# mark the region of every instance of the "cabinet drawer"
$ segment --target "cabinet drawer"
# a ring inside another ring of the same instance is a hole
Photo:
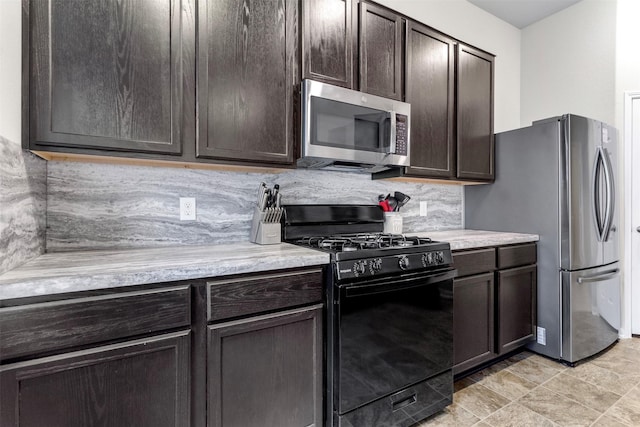
[[[535,243],[527,244],[513,246],[499,247],[497,249],[497,259],[498,269],[502,269],[525,265],[534,264],[537,262],[537,252]]]
[[[20,306],[8,307],[0,309],[0,357],[4,360],[17,357],[102,342],[186,326],[191,324],[190,295],[190,286],[182,286],[71,299]]]
[[[453,265],[458,271],[458,277],[460,277],[488,272],[495,270],[496,263],[495,256],[495,249],[491,248],[457,252],[453,252]]]
[[[213,321],[242,316],[311,303],[321,302],[323,298],[322,270],[318,269],[313,271],[303,272],[295,272],[264,275],[248,278],[241,278],[229,280],[213,281],[207,283],[207,291],[208,305],[207,321]]]

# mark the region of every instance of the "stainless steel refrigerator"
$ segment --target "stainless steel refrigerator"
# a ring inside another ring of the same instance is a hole
[[[489,185],[467,186],[465,190],[465,228],[533,233],[541,235],[538,246],[537,323],[538,329],[537,342],[530,344],[530,349],[543,355],[573,363],[597,353],[617,341],[620,324],[621,290],[618,245],[618,218],[616,206],[617,186],[617,130],[605,123],[568,113],[563,116],[537,121],[530,126],[496,135],[496,182]]]

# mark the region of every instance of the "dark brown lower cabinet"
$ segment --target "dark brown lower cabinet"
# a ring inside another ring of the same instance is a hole
[[[526,243],[453,252],[454,266],[458,271],[458,278],[454,280],[454,375],[461,375],[525,345],[536,338],[537,293],[537,247],[535,243]]]
[[[94,290],[67,295],[33,298],[15,305],[0,303],[0,427],[133,427],[278,426],[321,426],[323,419],[323,303],[322,269],[314,268],[274,271],[187,282],[159,283],[131,288]]]
[[[113,427],[190,427],[190,331],[187,330],[52,356],[0,366],[0,424],[4,427],[85,427],[90,426]]]
[[[208,326],[208,426],[277,427],[322,426],[322,363],[323,358],[322,341],[322,304],[308,307],[290,310],[212,325]]]
[[[532,340],[536,335],[536,323],[537,267],[533,265],[505,270],[497,271],[498,303],[498,328],[499,332],[498,345],[498,353],[503,354],[513,350]]]
[[[458,373],[496,357],[494,344],[495,340],[494,323],[495,312],[494,301],[494,275],[492,272],[454,280],[454,373]]]

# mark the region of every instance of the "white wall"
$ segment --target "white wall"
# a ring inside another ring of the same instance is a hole
[[[621,247],[628,251],[623,258],[624,280],[623,301],[625,301],[623,312],[623,320],[621,333],[628,337],[632,332],[632,315],[634,319],[640,318],[640,305],[631,305],[639,300],[632,296],[632,286],[638,286],[638,282],[631,284],[630,267],[634,261],[625,257],[631,255],[631,238],[636,224],[631,223],[631,218],[625,218],[630,213],[631,193],[631,170],[624,170],[625,164],[632,166],[631,158],[627,159],[623,153],[630,148],[625,146],[625,129],[628,125],[624,123],[624,91],[640,91],[640,58],[637,45],[640,38],[640,2],[636,0],[618,0],[617,11],[617,53],[616,57],[615,124],[620,132],[621,147],[619,151],[625,161],[619,162],[620,172],[619,176],[623,177],[620,189],[621,206],[625,206],[623,213],[624,217],[620,224],[624,224],[621,234]],[[633,183],[635,193],[640,186],[640,179]],[[637,178],[638,174],[634,172],[633,176]],[[631,226],[629,230],[627,223]],[[639,292],[636,287],[635,292]]]
[[[640,1],[636,0],[617,0],[617,41],[616,72],[615,77],[616,81],[615,98],[615,125],[619,130],[623,129],[624,108],[623,104],[625,91],[640,91],[640,52],[637,45],[640,41]]]
[[[17,143],[21,143],[21,0],[0,0],[0,135]]]
[[[46,204],[46,162],[21,149],[21,0],[0,0],[0,274],[22,264],[26,261],[41,254],[45,250]]]
[[[465,0],[377,0],[378,2],[455,38],[496,55],[495,70],[495,116],[494,123],[495,133],[519,127],[520,123],[520,30],[488,13]]]
[[[616,0],[584,0],[568,8],[522,29],[521,63],[521,126],[528,126],[535,120],[568,113],[583,115],[615,125],[616,4]]]

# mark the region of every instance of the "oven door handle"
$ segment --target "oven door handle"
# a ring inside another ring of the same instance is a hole
[[[400,279],[390,279],[374,284],[368,284],[354,285],[345,287],[345,297],[356,297],[388,292],[391,292],[426,286],[452,279],[456,277],[457,273],[457,269],[452,269],[436,274],[426,274],[423,276]]]

